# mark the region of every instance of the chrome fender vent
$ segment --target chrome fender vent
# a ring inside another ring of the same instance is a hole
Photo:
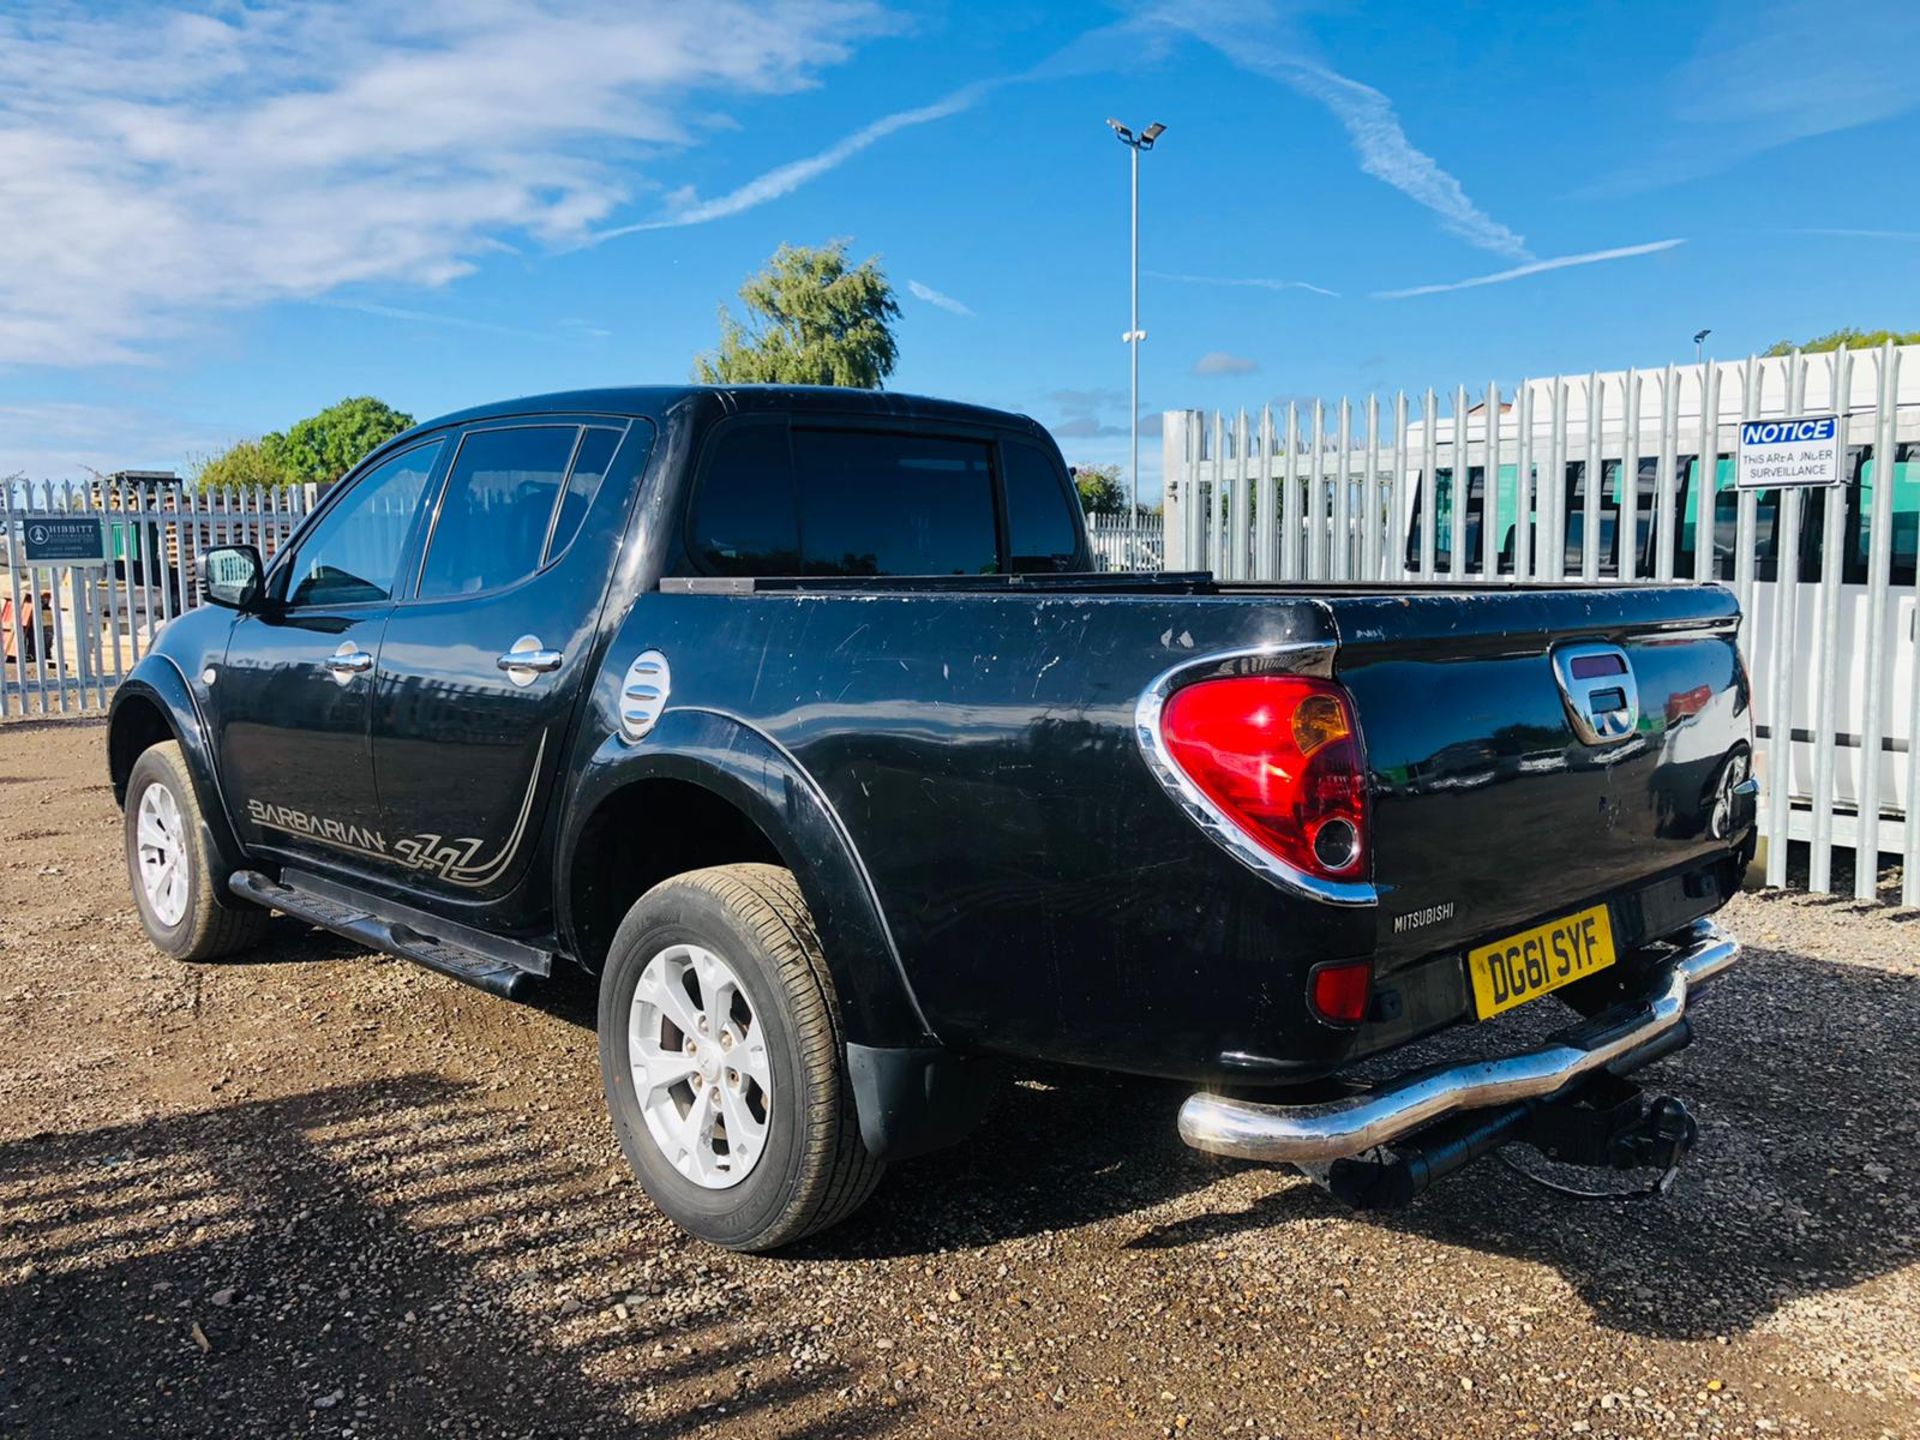
[[[639,742],[654,728],[665,708],[670,694],[671,676],[668,661],[662,652],[650,649],[637,656],[629,666],[623,679],[620,700],[620,723],[623,736],[629,742]]]

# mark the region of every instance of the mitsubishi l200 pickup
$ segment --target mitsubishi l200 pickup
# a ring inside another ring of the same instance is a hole
[[[114,698],[108,746],[135,906],[155,945],[189,962],[260,943],[274,909],[510,998],[563,965],[597,974],[604,1095],[624,1154],[659,1209],[697,1237],[747,1251],[783,1246],[850,1215],[893,1162],[966,1135],[1009,1058],[1166,1076],[1192,1085],[1177,1125],[1201,1151],[1300,1165],[1355,1206],[1398,1205],[1477,1156],[1517,1140],[1598,1166],[1674,1165],[1693,1133],[1683,1106],[1651,1103],[1625,1076],[1691,1039],[1691,1002],[1739,953],[1710,918],[1735,891],[1754,846],[1749,691],[1726,589],[1220,583],[1206,574],[1096,574],[1069,470],[1037,423],[969,405],[842,389],[676,387],[591,390],[483,406],[424,424],[370,454],[270,560],[239,546],[202,556],[204,604],[173,621]],[[1448,1027],[1478,1027],[1471,1061],[1409,1068],[1395,1053]],[[1511,1035],[1513,1010],[1563,1006],[1568,1022],[1544,1041]]]

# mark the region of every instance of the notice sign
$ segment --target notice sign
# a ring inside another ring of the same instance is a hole
[[[1843,444],[1836,416],[1812,416],[1740,423],[1737,453],[1737,486],[1741,489],[1769,489],[1781,487],[1837,485],[1840,481]]]
[[[24,543],[23,559],[29,564],[100,565],[106,560],[104,528],[100,519],[93,517],[29,515],[21,519],[19,532]]]

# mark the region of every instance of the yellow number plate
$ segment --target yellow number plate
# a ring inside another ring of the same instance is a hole
[[[1468,964],[1478,1017],[1484,1020],[1613,965],[1616,957],[1608,909],[1602,904],[1469,951]]]

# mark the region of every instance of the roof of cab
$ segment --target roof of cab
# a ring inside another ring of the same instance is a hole
[[[898,392],[827,386],[749,385],[714,386],[685,384],[598,388],[529,396],[486,404],[434,418],[415,428],[423,430],[490,418],[539,414],[596,412],[658,416],[683,401],[708,397],[731,413],[778,411],[860,414],[909,420],[930,420],[1040,432],[1041,427],[1029,417],[953,401]]]

